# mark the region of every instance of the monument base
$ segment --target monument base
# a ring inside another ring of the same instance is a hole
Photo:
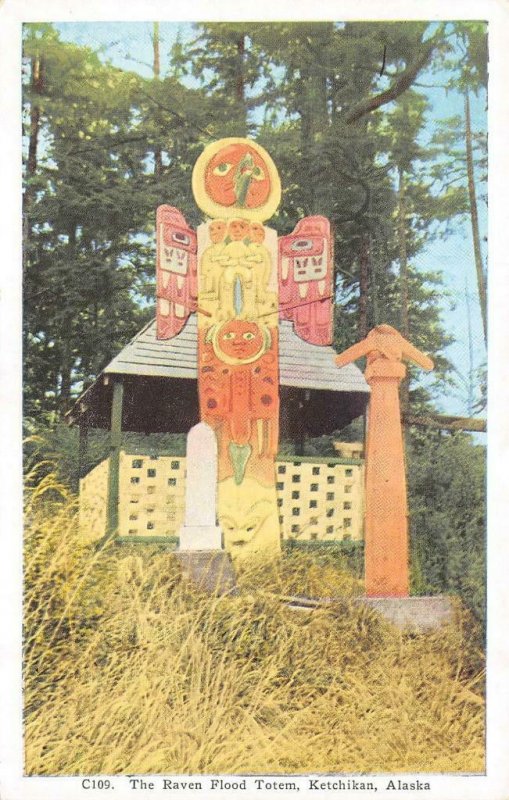
[[[364,597],[358,598],[357,602],[366,605],[382,615],[386,620],[405,632],[425,633],[436,629],[453,621],[454,617],[454,608],[453,599],[449,596],[441,595],[437,596],[405,597]]]
[[[181,567],[184,577],[191,582],[201,591],[210,594],[223,595],[227,594],[234,595],[238,594],[235,574],[229,554],[223,550],[203,550],[199,551],[179,550],[174,553]]]
[[[220,526],[204,525],[183,525],[179,532],[179,551],[204,551],[221,550],[222,545],[221,540],[222,534]]]

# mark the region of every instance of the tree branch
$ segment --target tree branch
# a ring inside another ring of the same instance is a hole
[[[433,40],[420,50],[417,56],[401,74],[390,88],[375,96],[363,99],[346,114],[345,119],[348,124],[355,122],[362,117],[383,105],[395,99],[411,86],[418,74],[429,61],[434,50],[438,45],[437,40]]]

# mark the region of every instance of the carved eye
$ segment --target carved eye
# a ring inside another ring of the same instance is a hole
[[[293,251],[302,251],[311,250],[313,246],[312,240],[301,239],[293,242],[289,248]]]
[[[226,340],[230,340],[235,338],[235,332],[231,331],[231,332],[226,333],[223,335],[223,339]]]
[[[220,519],[220,522],[223,528],[231,532],[232,532],[236,530],[236,526],[235,521],[229,518],[225,517],[224,517]]]
[[[255,338],[255,334],[249,331],[248,331],[243,334],[243,338],[246,340],[251,340]]]
[[[227,162],[221,162],[219,165],[214,168],[213,173],[214,175],[223,176],[224,176],[229,172],[233,165],[231,163]]]
[[[246,526],[246,533],[250,533],[256,530],[260,522],[260,517],[256,517],[256,518],[251,519],[248,526]]]
[[[255,180],[260,181],[264,179],[265,178],[265,174],[263,170],[258,166],[255,166],[252,172],[252,176]]]

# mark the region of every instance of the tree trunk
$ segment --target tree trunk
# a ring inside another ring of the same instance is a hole
[[[159,22],[153,22],[153,72],[155,81],[159,81],[160,77],[160,50],[159,27]],[[154,150],[154,175],[157,180],[161,178],[163,169],[162,160],[162,153],[161,148],[157,147]]]
[[[44,89],[44,64],[42,58],[38,55],[31,58],[31,103],[29,136],[28,155],[26,165],[26,173],[25,190],[23,198],[23,227],[22,231],[23,243],[23,266],[27,267],[27,250],[31,235],[31,225],[29,221],[28,214],[34,193],[32,182],[37,170],[38,145],[40,126],[40,107],[36,99],[36,95],[41,95]]]
[[[298,112],[301,119],[301,158],[304,174],[312,175],[320,158],[320,149],[317,145],[318,136],[323,135],[329,124],[327,101],[327,73],[320,63],[320,52],[309,45],[306,57],[300,68]],[[322,196],[327,179],[316,180],[311,177],[301,191],[306,213],[313,214],[325,213],[327,205]]]
[[[348,124],[354,123],[362,117],[370,113],[383,105],[393,101],[413,84],[419,73],[428,63],[434,50],[439,43],[438,39],[426,43],[417,53],[416,57],[396,79],[392,85],[386,90],[377,95],[368,97],[363,99],[357,104],[346,114],[345,119]]]
[[[486,287],[481,250],[477,202],[476,198],[472,142],[471,120],[469,94],[467,90],[465,94],[466,147],[467,174],[470,211],[474,250],[474,255],[477,279],[480,308],[482,319],[485,343],[487,342],[487,306]]]
[[[245,82],[244,69],[245,47],[245,36],[241,35],[237,41],[236,48],[237,46],[237,67],[235,83],[235,93],[238,102],[243,108],[245,104]]]
[[[398,169],[399,176],[398,195],[398,242],[400,269],[400,331],[405,339],[409,340],[408,295],[408,265],[406,241],[406,212],[405,193],[404,174],[402,169]],[[404,413],[408,412],[409,396],[409,380],[408,376],[401,381],[400,399],[402,412]]]
[[[73,363],[73,319],[72,315],[67,314],[63,322],[61,330],[61,342],[60,377],[60,388],[58,400],[58,407],[59,411],[62,416],[69,410],[71,403],[72,371]],[[72,224],[68,234],[68,239],[69,261],[71,268],[75,269],[76,252],[77,230],[76,225]]]
[[[60,372],[61,381],[60,382],[59,405],[59,410],[62,418],[70,408],[71,402],[72,365],[71,346],[70,341],[66,340],[62,344],[62,354]]]
[[[370,232],[369,239],[369,260],[368,258],[369,274],[370,297],[371,305],[371,325],[374,327],[380,323],[379,314],[378,287],[377,258],[378,258],[378,252],[376,238]]]
[[[362,242],[359,263],[359,334],[358,338],[363,339],[368,335],[368,305],[369,283],[369,241],[366,236]]]
[[[233,71],[229,85],[233,102],[232,107],[234,118],[236,134],[243,137],[247,135],[248,129],[248,110],[246,102],[246,72],[245,68],[246,52],[246,35],[240,32],[233,43],[236,51],[236,56],[233,63]]]
[[[439,430],[458,431],[487,432],[487,424],[485,419],[466,417],[459,417],[434,414],[428,414],[424,416],[420,416],[411,414],[405,414],[402,420],[406,425],[429,428]]]
[[[37,158],[38,142],[40,123],[40,107],[34,95],[41,95],[44,88],[44,65],[41,58],[38,54],[31,59],[31,86],[32,96],[30,118],[30,128],[28,154],[26,176],[28,185],[31,178],[35,175],[37,167]],[[27,200],[31,188],[27,185]]]

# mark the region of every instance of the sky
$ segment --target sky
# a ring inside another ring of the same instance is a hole
[[[466,219],[456,224],[454,233],[443,239],[432,241],[420,252],[411,265],[419,271],[442,272],[444,280],[443,319],[446,330],[454,335],[456,341],[446,349],[446,355],[457,371],[458,386],[435,400],[438,410],[448,414],[465,415],[469,414],[467,382],[470,371],[480,369],[487,360],[478,297],[470,221]],[[101,51],[102,57],[120,68],[137,72],[145,77],[152,77],[152,37],[153,22],[70,22],[54,23],[62,38]],[[463,114],[463,98],[459,93],[447,91],[439,86],[444,77],[424,70],[416,82],[425,85],[417,88],[427,96],[431,106],[423,138],[430,138],[438,120]],[[170,48],[178,36],[186,40],[193,36],[192,23],[160,22],[160,43],[161,75],[168,70]],[[487,105],[486,96],[471,97],[473,131],[485,132],[487,128]],[[486,263],[487,210],[483,201],[478,201],[484,263]],[[424,385],[431,386],[433,379],[432,375],[422,378]],[[191,86],[194,79],[188,78]]]

